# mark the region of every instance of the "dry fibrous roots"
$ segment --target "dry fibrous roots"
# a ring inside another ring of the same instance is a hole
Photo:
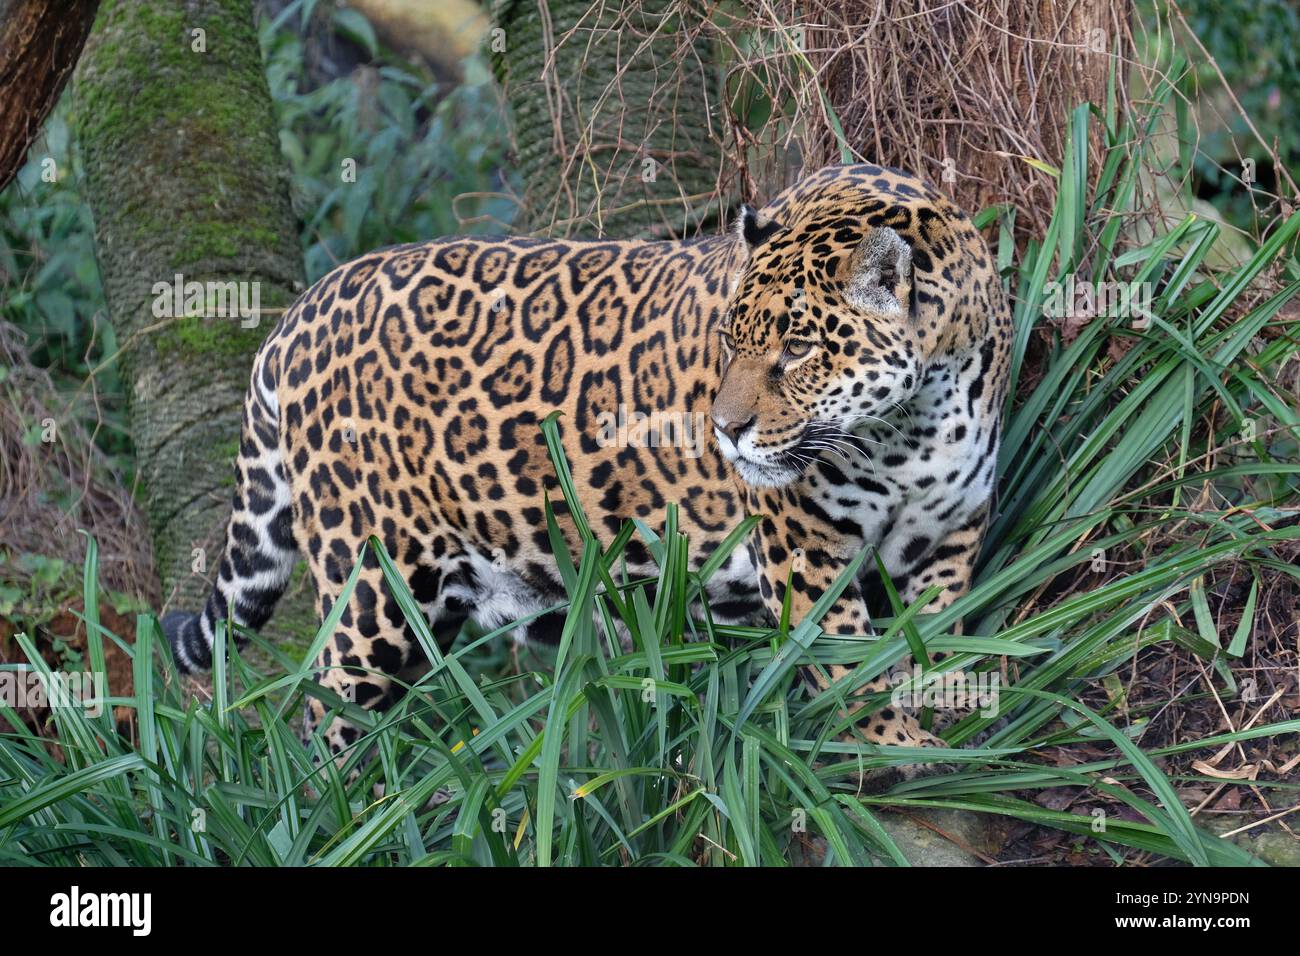
[[[99,548],[100,586],[154,600],[158,599],[147,532],[132,497],[82,421],[98,417],[97,413],[78,414],[94,404],[93,381],[82,390],[62,393],[48,374],[28,361],[24,335],[14,326],[0,321],[0,366],[7,372],[0,386],[0,547],[13,559],[26,552],[65,560],[75,568],[84,561],[88,539],[79,530],[93,534]],[[17,560],[6,561],[4,580],[13,585],[24,571]]]
[[[799,171],[849,159],[904,167],[935,183],[971,213],[993,203],[1010,203],[1020,211],[1019,228],[1041,232],[1050,214],[1056,181],[1021,157],[1059,162],[1068,113],[1082,101],[1105,104],[1112,67],[1124,101],[1132,47],[1128,0],[970,0],[957,3],[934,0],[743,0],[721,5],[682,0],[635,0],[621,4],[563,0],[544,4],[499,0],[492,9],[498,32],[493,63],[512,109],[526,228],[572,233],[575,225],[616,234],[692,225],[737,194],[756,199],[795,179]],[[1100,168],[1102,143],[1093,138],[1093,169]],[[647,183],[642,173],[658,163],[661,179]]]
[[[1138,18],[1130,0],[869,0],[628,0],[621,2],[496,0],[493,63],[511,108],[521,185],[521,228],[555,234],[684,235],[717,230],[738,200],[762,201],[809,169],[844,161],[881,163],[917,172],[971,214],[997,204],[1014,208],[1017,241],[1043,235],[1052,214],[1059,181],[1047,168],[1061,164],[1071,113],[1084,102],[1122,121],[1144,115],[1143,98],[1164,78],[1179,82],[1177,97],[1194,106],[1184,86],[1195,78],[1184,65],[1180,76],[1166,77],[1173,51],[1206,62],[1172,2]],[[1187,169],[1162,168],[1179,150],[1172,124],[1156,124],[1151,136],[1165,141],[1147,160],[1160,177],[1185,177]],[[1103,121],[1095,117],[1089,127],[1088,182],[1094,184],[1107,158]],[[1132,216],[1156,219],[1160,198],[1146,193]],[[642,181],[648,163],[660,173],[657,183]]]
[[[1064,150],[1066,118],[1082,102],[1105,106],[1110,75],[1115,71],[1119,97],[1124,97],[1132,44],[1127,0],[972,0],[956,3],[927,0],[816,0],[777,5],[777,16],[803,17],[809,84],[815,76],[842,128],[844,141],[865,159],[910,169],[934,183],[970,213],[998,202],[1015,206],[1021,227],[1041,236],[1055,198],[1056,180],[1024,159],[1059,163]],[[826,109],[807,95],[804,163],[816,165],[839,160],[842,145]],[[1096,134],[1090,141],[1090,168],[1100,170],[1104,144]]]

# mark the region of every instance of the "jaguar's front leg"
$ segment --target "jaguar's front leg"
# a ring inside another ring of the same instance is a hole
[[[936,613],[950,606],[970,589],[976,561],[987,525],[989,508],[985,506],[970,519],[925,549],[923,556],[909,564],[900,559],[909,549],[917,547],[916,532],[890,536],[882,545],[882,559],[895,575],[903,605],[910,605],[936,586],[941,590],[924,606],[923,613]],[[972,708],[972,701],[979,697],[971,689],[975,686],[973,674],[953,670],[943,675],[943,692],[936,708],[939,726],[947,725]],[[935,651],[929,654],[930,664],[938,664],[951,656],[951,652]],[[962,634],[962,624],[960,620],[953,625],[952,634]]]
[[[945,535],[925,551],[921,558],[908,566],[904,562],[893,560],[895,550],[904,555],[908,548],[915,546],[914,542],[896,542],[892,537],[882,545],[882,554],[887,566],[902,567],[904,576],[900,594],[904,604],[909,604],[936,585],[941,591],[925,606],[924,613],[933,613],[948,607],[969,590],[976,561],[987,525],[988,509],[986,505],[964,524]],[[954,632],[961,633],[961,625],[959,621]]]
[[[849,567],[863,545],[808,527],[807,519],[785,522],[779,513],[760,522],[750,546],[764,603],[777,621],[781,620],[788,595],[791,627],[797,626],[823,595],[833,587]],[[888,703],[868,710],[868,697],[890,689],[888,674],[880,674],[853,692],[842,715],[853,715],[856,728],[846,739],[889,745],[922,746],[944,746],[944,742],[923,729],[912,715]],[[856,578],[847,585],[817,624],[825,634],[862,637],[870,633],[870,616],[860,585]],[[805,669],[805,676],[823,691],[850,673],[849,667],[833,664],[826,667],[812,666]]]

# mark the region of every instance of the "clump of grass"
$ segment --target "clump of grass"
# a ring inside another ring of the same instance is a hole
[[[466,662],[508,626],[444,654],[378,540],[369,542],[429,661],[430,670],[390,712],[372,713],[338,698],[312,680],[311,662],[336,622],[326,620],[305,660],[289,660],[254,634],[279,669],[254,670],[220,634],[209,701],[186,693],[150,614],[138,618],[133,697],[113,700],[133,714],[128,731],[77,709],[56,709],[48,741],[24,728],[7,706],[0,713],[16,730],[0,736],[0,862],[76,865],[786,865],[816,837],[832,865],[908,862],[878,819],[885,808],[945,807],[1014,818],[1092,839],[1117,863],[1134,850],[1199,865],[1244,865],[1259,861],[1199,827],[1161,766],[1161,757],[1296,734],[1300,720],[1271,721],[1154,749],[1139,743],[1145,719],[1109,700],[1090,707],[1081,698],[1146,647],[1183,648],[1206,661],[1230,698],[1254,603],[1226,641],[1216,632],[1199,582],[1230,562],[1256,577],[1297,572],[1276,552],[1299,539],[1295,401],[1273,387],[1269,375],[1296,353],[1297,326],[1282,310],[1300,288],[1300,270],[1287,257],[1300,219],[1285,221],[1239,270],[1216,276],[1204,266],[1218,226],[1191,218],[1140,247],[1112,254],[1134,192],[1142,139],[1132,126],[1101,116],[1110,157],[1090,202],[1084,194],[1088,109],[1077,111],[1049,233],[1012,267],[1011,223],[1003,220],[999,259],[1016,288],[1014,374],[1022,378],[1048,281],[1074,271],[1089,248],[1089,275],[1156,283],[1155,318],[1139,328],[1126,316],[1096,316],[1070,340],[1048,334],[1027,398],[1008,409],[1000,505],[972,591],[944,612],[926,614],[923,601],[878,621],[874,640],[829,638],[816,625],[834,591],[796,626],[726,627],[713,622],[702,586],[753,527],[748,520],[697,566],[671,505],[659,529],[630,521],[607,543],[594,535],[573,489],[554,417],[543,424],[563,497],[582,544],[570,554],[548,501],[545,517],[568,600],[553,668],[474,679]],[[972,714],[945,731],[949,749],[882,748],[843,740],[842,697],[918,650],[956,652],[933,669],[1005,675],[997,714]],[[308,695],[319,698],[365,731],[338,767],[316,739],[304,749],[288,723]],[[1084,788],[1125,809],[1098,828],[1094,816],[1044,808],[1028,797],[1050,788]],[[84,566],[90,666],[102,667],[104,641],[122,642],[98,623],[95,548]],[[859,787],[862,772],[905,763],[934,764],[935,773],[868,795]],[[800,666],[851,664],[844,684],[812,696],[796,675]],[[629,579],[621,556],[634,535],[643,539],[659,570],[653,579]],[[1084,742],[1104,757],[1067,766],[1047,758],[1054,749]],[[1250,459],[1218,466],[1216,449],[1235,446]],[[1255,791],[1295,792],[1294,782],[1253,780]],[[35,671],[46,668],[29,639],[18,639]],[[1260,297],[1251,290],[1270,269],[1276,291]],[[1245,418],[1267,423],[1240,439]]]
[[[210,702],[189,697],[149,614],[137,624],[134,697],[110,701],[133,711],[129,730],[75,708],[55,709],[52,732],[62,763],[4,707],[0,712],[18,731],[0,738],[0,860],[69,865],[416,865],[783,864],[807,832],[824,840],[832,863],[906,862],[875,816],[880,806],[947,806],[1001,813],[1088,833],[1090,818],[1052,812],[1007,795],[1007,791],[1066,785],[1097,785],[1123,799],[1150,822],[1116,822],[1098,839],[1197,862],[1244,863],[1249,856],[1193,827],[1156,765],[1104,718],[1043,685],[1037,668],[1012,693],[1011,711],[1022,715],[1003,741],[968,750],[891,750],[834,741],[842,725],[833,693],[806,700],[793,688],[798,663],[857,662],[856,675],[867,678],[907,651],[904,628],[917,626],[930,648],[1028,660],[1051,652],[1026,628],[996,637],[932,638],[929,624],[909,610],[887,624],[879,641],[825,643],[811,617],[791,630],[717,626],[687,610],[747,525],[697,570],[688,567],[686,541],[670,508],[661,535],[640,527],[661,570],[656,579],[630,580],[618,570],[622,549],[637,530],[629,523],[607,548],[587,537],[580,560],[562,564],[570,598],[553,672],[527,672],[482,685],[460,663],[491,633],[450,655],[441,655],[409,592],[375,538],[369,542],[430,659],[431,671],[387,714],[370,713],[334,696],[310,679],[310,656],[271,674],[255,672],[224,638],[215,660]],[[1080,717],[1073,731],[1113,742],[1119,757],[1093,767],[1059,768],[1028,763],[1029,734],[1042,707]],[[341,767],[302,747],[288,721],[310,693],[366,730]],[[961,769],[866,799],[856,792],[859,771],[903,762],[943,760]],[[92,546],[86,565],[85,596],[92,663],[114,637],[97,623],[96,552]],[[1071,659],[1082,664],[1116,651],[1108,642],[1084,631]],[[1121,784],[1098,783],[1101,776],[1146,782],[1165,806],[1136,797]],[[1198,743],[1205,747],[1287,729],[1274,725]],[[560,484],[576,515],[580,515],[561,455]],[[34,669],[47,673],[30,639],[18,638]],[[618,622],[632,637],[629,652],[609,637]]]

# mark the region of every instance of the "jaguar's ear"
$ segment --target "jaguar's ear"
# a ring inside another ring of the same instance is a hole
[[[766,242],[777,233],[784,231],[784,227],[763,215],[749,205],[742,205],[735,227],[736,233],[745,245],[748,252],[752,253],[754,249]]]
[[[728,294],[734,294],[739,287],[745,270],[755,250],[774,236],[785,231],[785,227],[771,220],[748,205],[742,205],[733,228],[738,241],[739,254],[735,259],[730,276]]]
[[[911,290],[911,248],[899,233],[888,227],[874,227],[869,229],[849,260],[844,296],[850,303],[868,311],[891,314],[901,314],[907,311]]]

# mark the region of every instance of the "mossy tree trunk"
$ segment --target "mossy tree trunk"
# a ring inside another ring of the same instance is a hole
[[[122,349],[123,371],[130,390],[131,431],[165,600],[171,606],[198,608],[220,555],[229,508],[242,405],[254,353],[276,318],[304,286],[303,264],[270,95],[249,0],[105,0],[75,77],[74,112],[104,289]],[[258,320],[210,315],[222,311],[219,300],[206,301],[205,316],[161,314],[156,285],[173,284],[179,274],[185,282],[242,282],[246,305],[257,290]]]

